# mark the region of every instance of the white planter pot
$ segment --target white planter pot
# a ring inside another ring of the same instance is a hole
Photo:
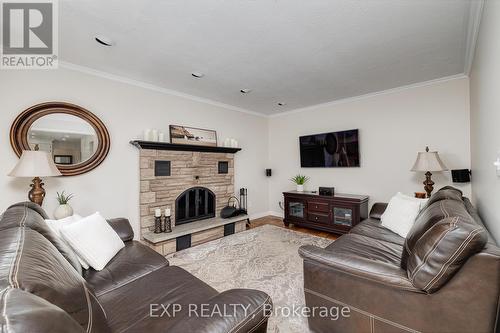
[[[304,190],[304,185],[296,185],[296,190],[299,192],[303,192]]]
[[[62,204],[64,205],[59,205],[54,212],[54,217],[59,220],[69,216],[71,216],[73,215],[73,211],[72,207],[68,204]]]

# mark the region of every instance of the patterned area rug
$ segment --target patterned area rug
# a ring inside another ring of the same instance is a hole
[[[308,244],[324,247],[330,244],[332,240],[301,233],[270,225],[265,225],[260,227],[242,232],[181,251],[167,257],[172,265],[180,266],[207,283],[220,292],[232,288],[249,288],[261,290],[267,292],[272,298],[275,308],[305,306],[303,287],[303,271],[302,260],[298,254],[298,247]],[[298,333],[309,332],[306,318],[301,317],[289,316],[285,312],[281,314],[275,314],[269,319],[268,332],[277,333]]]

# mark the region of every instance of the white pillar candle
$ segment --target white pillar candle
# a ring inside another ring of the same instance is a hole
[[[150,141],[151,139],[151,129],[145,129],[144,132],[143,136],[145,137],[143,139],[146,141]]]
[[[171,217],[171,212],[170,208],[166,208],[168,209],[165,209],[165,216],[169,217],[170,215]]]
[[[232,148],[236,148],[238,147],[238,143],[237,140],[232,138],[231,141],[231,146]]]
[[[231,140],[230,138],[226,138],[224,142],[224,146],[226,147],[230,147],[231,145]]]
[[[161,210],[162,209],[159,208],[155,209],[155,217],[161,217]]]
[[[165,140],[165,134],[163,132],[159,132],[158,137],[158,141],[160,142],[164,142]]]
[[[157,142],[158,140],[158,131],[157,129],[153,129],[151,132],[151,141]]]

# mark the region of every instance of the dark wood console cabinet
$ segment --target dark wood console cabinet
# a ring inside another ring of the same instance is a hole
[[[285,214],[284,223],[287,227],[290,224],[341,234],[347,233],[353,227],[361,221],[368,217],[368,201],[369,197],[364,195],[337,194],[334,196],[321,196],[316,193],[310,192],[303,192],[292,191],[288,192],[284,192]]]

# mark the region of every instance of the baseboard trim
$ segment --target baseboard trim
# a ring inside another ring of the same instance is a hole
[[[271,211],[266,211],[268,212],[263,212],[251,214],[249,216],[250,220],[252,220],[262,218],[268,216],[272,216],[282,218],[284,217],[282,213]]]

